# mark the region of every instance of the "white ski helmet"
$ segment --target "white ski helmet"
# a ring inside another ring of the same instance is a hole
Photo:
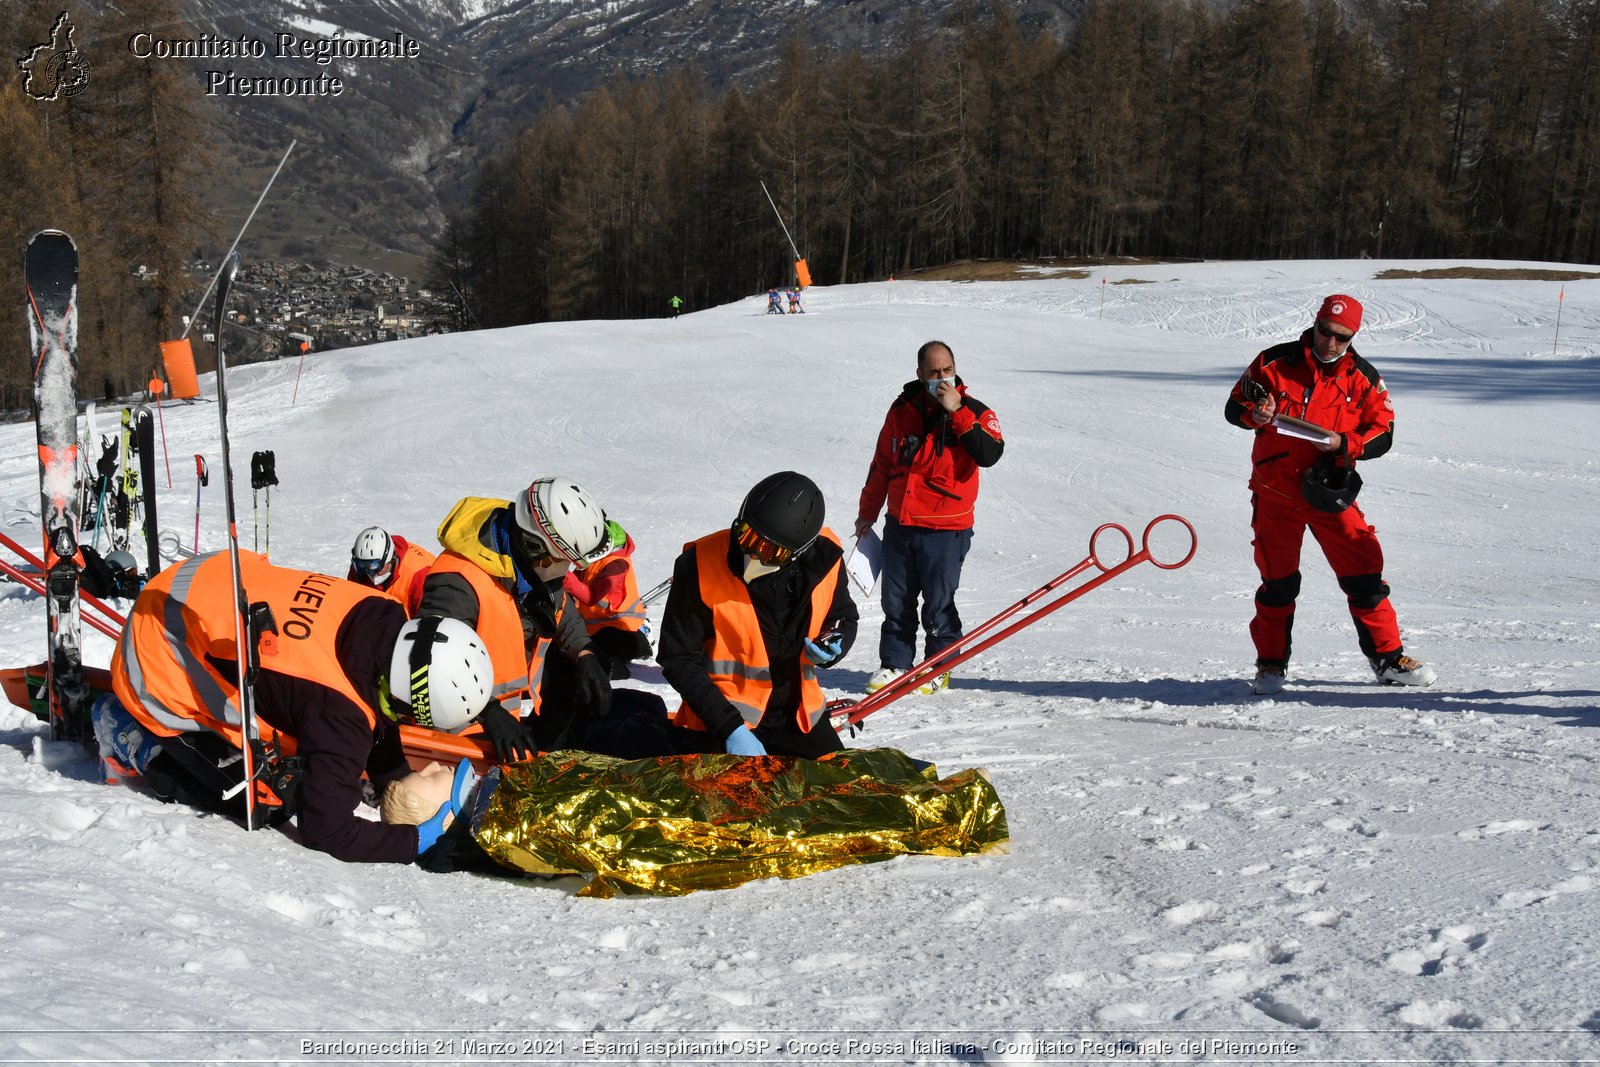
[[[388,678],[391,697],[408,705],[418,724],[450,732],[459,732],[471,723],[489,702],[492,690],[492,666],[487,648],[473,628],[460,620],[433,616],[408,621],[400,630],[393,649]]]
[[[568,478],[552,477],[537,479],[515,499],[515,521],[525,536],[524,541],[534,559],[553,556],[579,566],[592,562],[612,550],[605,513],[585,490]]]
[[[395,552],[392,539],[383,528],[372,526],[361,531],[355,540],[352,550],[351,566],[357,575],[376,585],[387,579],[392,572],[395,559]]]

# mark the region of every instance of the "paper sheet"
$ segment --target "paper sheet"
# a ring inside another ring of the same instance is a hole
[[[855,545],[846,560],[846,570],[850,578],[864,596],[870,596],[878,580],[882,564],[882,542],[873,530],[869,530],[856,540]]]
[[[1286,415],[1276,415],[1271,422],[1277,432],[1283,435],[1320,444],[1332,443],[1333,436],[1330,432],[1310,422]]]

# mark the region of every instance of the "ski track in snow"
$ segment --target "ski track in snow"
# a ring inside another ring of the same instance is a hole
[[[1006,805],[1013,837],[1006,852],[968,859],[915,858],[680,898],[577,899],[577,884],[353,866],[96,779],[93,765],[19,709],[0,709],[0,1049],[3,1058],[297,1058],[299,1039],[357,1032],[660,1031],[967,1035],[980,1052],[864,1058],[889,1062],[1008,1062],[997,1044],[1065,1034],[1140,1041],[1212,1035],[1299,1042],[1305,1058],[1448,1060],[1592,1057],[1600,982],[1588,932],[1600,918],[1599,631],[1594,521],[1597,289],[1568,281],[1559,352],[1550,353],[1557,283],[1374,279],[1385,264],[1339,262],[1130,266],[1083,280],[872,285],[811,290],[805,317],[764,318],[761,297],[667,321],[552,324],[311,355],[293,408],[294,360],[229,370],[232,450],[242,543],[253,537],[249,454],[273,448],[282,485],[272,494],[273,559],[342,574],[353,533],[374,521],[423,544],[460,495],[506,496],[539,473],[573,475],[636,535],[642,588],[660,580],[684,541],[725,523],[756,478],[792,466],[823,484],[834,530],[848,531],[875,432],[921,341],[947,339],[973,392],[999,413],[1009,450],[985,480],[960,606],[970,627],[1082,559],[1099,522],[1121,522],[1137,538],[1154,515],[1175,511],[1194,522],[1200,550],[1181,571],[1137,567],[957,671],[954,689],[874,714],[852,745],[892,745],[955,769],[985,767]],[[1440,684],[1422,692],[1373,686],[1328,567],[1308,548],[1289,687],[1272,700],[1250,697],[1248,437],[1220,419],[1226,389],[1257,350],[1292,336],[1336,288],[1367,303],[1359,347],[1386,374],[1400,414],[1395,452],[1367,470],[1363,502],[1379,530],[1407,647],[1439,668]],[[214,404],[164,408],[174,487],[158,474],[163,526],[192,537],[195,452],[211,461],[201,547],[221,548],[222,498]],[[0,652],[11,666],[40,659],[43,602],[0,584]],[[0,500],[14,510],[38,503],[32,425],[0,426]],[[862,639],[826,681],[836,695],[856,691],[876,665],[877,602],[862,600]],[[85,662],[108,663],[111,641],[89,631]],[[669,695],[650,667],[631,684]]]

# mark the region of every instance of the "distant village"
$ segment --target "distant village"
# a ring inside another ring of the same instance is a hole
[[[244,349],[232,348],[241,361],[267,360],[309,352],[350,347],[453,331],[457,304],[425,288],[414,287],[408,278],[354,266],[318,266],[288,261],[255,261],[239,269],[229,302],[229,320],[251,340]],[[198,264],[197,269],[206,281],[215,270],[214,264]],[[236,345],[230,328],[229,346]]]

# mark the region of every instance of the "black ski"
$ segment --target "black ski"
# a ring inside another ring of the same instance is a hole
[[[41,484],[41,510],[44,545],[48,651],[45,692],[52,738],[85,741],[93,739],[88,715],[89,693],[84,681],[81,648],[79,577],[83,561],[78,542],[79,478],[76,387],[77,367],[77,307],[78,253],[72,238],[60,230],[44,230],[32,237],[25,254],[25,274]]]
[[[159,551],[159,530],[156,499],[154,423],[149,408],[141,407],[135,415],[135,447],[140,459],[140,477],[143,501],[143,530],[147,551],[147,565],[146,580],[155,576],[161,568],[161,559]]]

